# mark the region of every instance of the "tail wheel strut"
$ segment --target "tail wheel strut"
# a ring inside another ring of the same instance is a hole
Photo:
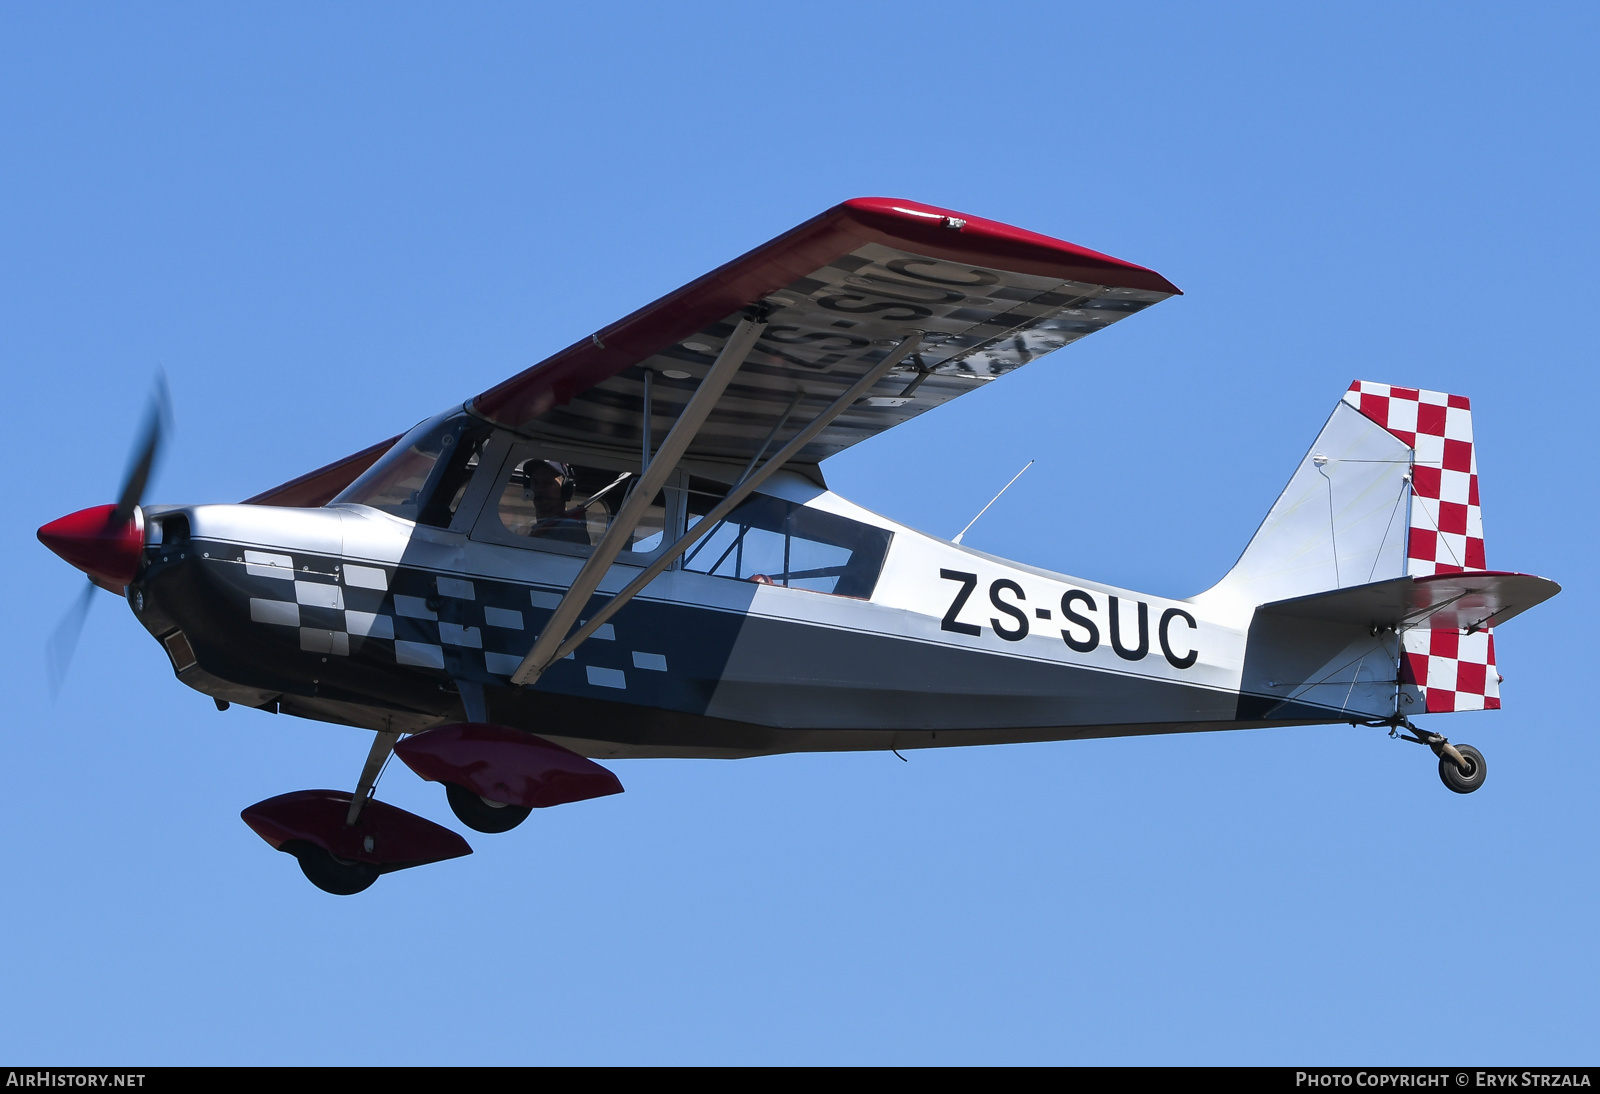
[[[1409,719],[1402,718],[1390,726],[1391,736],[1397,736],[1404,740],[1428,746],[1439,759],[1439,773],[1441,780],[1448,789],[1458,794],[1469,794],[1481,787],[1486,777],[1486,762],[1481,752],[1469,744],[1454,745],[1444,736],[1418,729]],[[1409,735],[1397,733],[1397,725],[1411,731]]]

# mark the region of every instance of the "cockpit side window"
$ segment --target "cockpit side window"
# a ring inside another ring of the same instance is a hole
[[[881,570],[892,532],[771,496],[756,494],[735,508],[730,516],[687,551],[681,565],[684,570],[760,583],[865,599],[871,597]],[[726,485],[691,477],[687,496],[688,526],[692,527],[728,493]]]
[[[599,544],[640,477],[635,470],[583,465],[522,450],[511,457],[496,494],[474,530],[474,536],[524,546],[571,545],[585,549]],[[633,531],[624,550],[645,555],[662,547],[667,511],[665,490],[659,491]]]
[[[492,431],[488,426],[464,414],[425,422],[412,430],[334,500],[367,505],[417,523],[447,528],[480,461],[483,446]]]

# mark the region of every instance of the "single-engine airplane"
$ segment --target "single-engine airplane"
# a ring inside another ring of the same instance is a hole
[[[1446,787],[1463,795],[1481,786],[1487,769],[1479,751],[1416,726],[1411,716],[1500,706],[1493,628],[1560,591],[1544,578],[1486,569],[1469,401],[1461,396],[1358,380],[1343,396],[1235,566],[1213,587],[1183,601],[1152,596],[1002,559],[899,524],[829,492],[820,466],[826,458],[1179,292],[1154,271],[1039,234],[907,200],[847,201],[410,431],[237,504],[145,506],[140,501],[162,431],[149,428],[118,503],[83,510],[43,526],[39,539],[101,586],[119,592],[169,656],[177,679],[217,701],[363,728],[375,736],[353,791],[301,790],[244,809],[244,821],[327,892],[357,893],[385,873],[471,852],[460,835],[374,798],[375,779],[391,754],[445,789],[454,815],[475,832],[509,831],[535,809],[622,791],[604,758],[749,756],[812,750],[885,750],[1344,722],[1388,729],[1433,749]]]

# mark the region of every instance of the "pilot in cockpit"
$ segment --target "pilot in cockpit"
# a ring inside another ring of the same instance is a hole
[[[533,459],[523,466],[525,478],[524,498],[533,503],[536,518],[526,535],[548,540],[589,545],[590,539],[586,523],[581,517],[581,512],[567,509],[575,490],[575,479],[570,467],[557,461]]]

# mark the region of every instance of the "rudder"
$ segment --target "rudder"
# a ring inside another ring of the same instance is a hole
[[[1405,574],[1415,576],[1486,570],[1486,563],[1470,400],[1466,397],[1357,380],[1342,400],[1412,449],[1412,460]],[[1499,708],[1500,700],[1492,630],[1412,630],[1404,633],[1405,658],[1402,667],[1403,703],[1421,704],[1426,713]]]

